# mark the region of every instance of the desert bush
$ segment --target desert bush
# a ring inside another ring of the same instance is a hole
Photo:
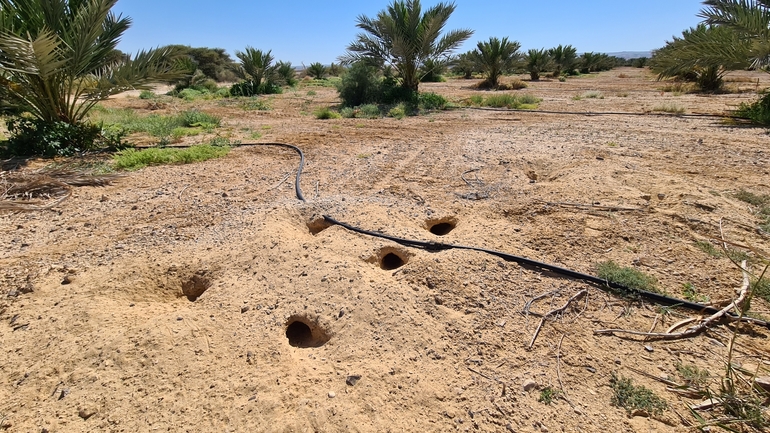
[[[522,109],[531,109],[536,108],[537,104],[541,101],[540,99],[530,95],[497,94],[499,95],[492,95],[483,99],[479,105],[481,106],[495,108]],[[472,96],[471,100],[473,103],[474,99]]]
[[[338,113],[333,111],[328,107],[322,107],[317,109],[314,113],[316,119],[326,120],[329,119],[337,119],[342,116]]]
[[[388,111],[388,116],[391,117],[398,119],[401,119],[407,116],[408,109],[406,105],[407,104],[402,103],[395,106]]]
[[[624,408],[630,414],[637,410],[642,410],[650,414],[659,415],[668,408],[667,403],[647,388],[643,386],[635,386],[631,380],[623,377],[619,377],[612,373],[610,380],[610,386],[613,392],[611,400],[611,404],[617,407]]]
[[[438,94],[430,92],[425,93],[420,93],[418,97],[418,102],[419,108],[426,110],[441,110],[445,109],[448,102],[444,97]]]
[[[149,90],[142,90],[139,95],[139,98],[142,99],[153,99],[157,97],[157,95],[153,92]]]
[[[674,114],[683,114],[685,111],[684,107],[674,104],[662,104],[652,108],[652,112],[662,112]]]
[[[376,119],[382,117],[382,114],[378,106],[373,104],[366,104],[358,107],[358,112],[355,117],[358,117],[370,119]]]
[[[6,121],[10,137],[6,142],[0,144],[0,148],[4,157],[38,155],[46,157],[67,156],[77,153],[96,149],[100,147],[99,139],[101,134],[101,128],[96,125],[82,122],[75,124],[63,122],[50,122],[42,120],[23,117],[13,117]]]
[[[365,62],[355,62],[343,76],[337,87],[338,92],[344,106],[353,107],[376,101],[380,90],[380,80],[376,73],[376,69]]]
[[[184,127],[203,127],[204,129],[216,127],[219,127],[221,123],[221,118],[207,113],[196,110],[188,110],[180,114],[181,122]]]
[[[770,127],[770,93],[766,93],[756,101],[751,103],[742,103],[734,113],[734,115],[740,117],[748,119],[756,124]]]

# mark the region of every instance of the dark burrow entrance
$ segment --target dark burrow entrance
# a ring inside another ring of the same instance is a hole
[[[317,235],[324,230],[332,226],[332,224],[328,222],[324,218],[316,218],[307,222],[306,224],[309,230],[312,235]]]
[[[399,268],[405,265],[406,263],[404,259],[398,255],[392,252],[390,252],[383,256],[380,262],[380,267],[384,270],[394,270]]]
[[[429,231],[435,235],[440,236],[444,236],[448,234],[455,229],[457,225],[457,221],[453,218],[445,218],[438,220],[431,220],[426,222],[426,225]]]
[[[184,296],[186,296],[189,301],[194,302],[212,285],[211,281],[206,270],[201,270],[196,272],[188,279],[182,282],[182,291]]]
[[[327,343],[331,336],[321,327],[314,321],[310,320],[305,317],[299,316],[294,316],[287,321],[286,332],[286,336],[291,346],[299,348],[313,348],[320,347]]]

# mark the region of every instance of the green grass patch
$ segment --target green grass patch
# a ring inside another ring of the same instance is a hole
[[[709,303],[709,297],[698,293],[696,287],[691,283],[685,283],[682,287],[683,298],[690,301],[698,303]]]
[[[538,105],[542,100],[531,95],[496,94],[480,99],[475,95],[466,101],[471,105],[484,107],[497,108],[520,109],[536,109]]]
[[[140,150],[134,149],[127,149],[117,152],[114,156],[114,168],[121,170],[135,170],[152,165],[185,164],[202,161],[225,156],[230,151],[229,147],[206,145],[198,145],[182,149],[166,148],[152,148]]]
[[[254,97],[246,98],[240,103],[240,107],[244,110],[249,111],[268,111],[272,110],[272,105],[271,107],[270,101],[262,98]]]
[[[613,283],[619,284],[632,289],[642,290],[656,293],[660,293],[657,287],[657,281],[654,277],[632,268],[628,267],[621,267],[611,260],[597,264],[597,273],[599,277]]]
[[[707,370],[698,368],[692,365],[686,365],[679,363],[676,367],[678,373],[683,380],[689,385],[699,388],[704,387],[708,382],[710,378],[710,374]]]
[[[630,378],[618,377],[613,372],[610,381],[610,386],[613,392],[611,399],[611,404],[617,407],[624,408],[630,414],[637,410],[641,410],[653,415],[659,415],[669,407],[666,402],[649,389],[643,386],[634,386]]]
[[[756,280],[752,283],[752,287],[754,295],[759,297],[770,303],[770,278],[764,276],[762,279]]]
[[[554,400],[556,398],[560,395],[560,391],[549,386],[547,386],[541,390],[538,401],[543,403],[549,406]]]

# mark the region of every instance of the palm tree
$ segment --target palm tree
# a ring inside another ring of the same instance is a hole
[[[656,51],[650,62],[652,71],[658,73],[658,79],[677,77],[688,80],[696,81],[701,90],[708,91],[715,91],[720,89],[723,83],[722,77],[727,71],[749,67],[751,63],[751,42],[747,39],[739,37],[738,33],[728,26],[709,26],[701,24],[696,27],[683,31],[682,37],[675,37],[662,48]]]
[[[712,50],[713,55],[721,56],[724,63],[737,65],[741,62],[748,63],[749,68],[758,69],[770,65],[770,0],[707,0],[703,2],[707,7],[700,11],[699,15],[707,25],[728,28],[736,32],[745,44],[739,51],[729,46],[729,40],[725,39],[723,44],[714,44],[702,47],[702,53],[708,56],[708,50]]]
[[[259,87],[263,81],[268,84],[273,84],[276,79],[276,74],[278,66],[273,64],[274,58],[271,53],[271,49],[265,52],[247,45],[244,52],[238,51],[235,52],[236,56],[240,59],[240,63],[234,71],[239,78],[246,80],[251,81],[255,87]]]
[[[497,87],[499,84],[499,78],[504,72],[508,72],[514,67],[519,58],[520,43],[516,41],[509,41],[507,37],[500,39],[496,37],[490,37],[489,41],[482,41],[478,43],[475,52],[479,64],[486,78],[484,84],[490,87]]]
[[[446,58],[463,42],[474,33],[470,30],[457,30],[442,32],[449,18],[456,8],[455,3],[440,3],[428,9],[423,13],[420,0],[395,0],[386,9],[381,11],[373,18],[362,15],[357,18],[357,27],[364,31],[349,46],[345,55],[339,58],[342,63],[351,64],[360,60],[365,60],[378,65],[392,66],[400,78],[402,87],[412,92],[417,92],[421,76],[420,68],[426,61]]]
[[[564,46],[560,45],[550,49],[549,53],[553,61],[554,67],[553,77],[557,77],[560,76],[562,72],[569,74],[573,72],[577,59],[577,49],[570,45]]]
[[[310,66],[306,70],[306,74],[318,80],[322,79],[327,72],[327,68],[323,64],[319,62],[315,62],[310,64]]]
[[[463,78],[468,79],[472,78],[473,73],[478,71],[479,68],[477,60],[477,56],[475,56],[473,51],[463,53],[456,57],[456,58],[453,62],[452,71],[463,76]]]
[[[184,76],[173,59],[174,51],[170,49],[140,51],[133,59],[114,55],[121,35],[130,27],[131,19],[114,15],[111,10],[118,0],[0,0],[0,94],[5,102],[17,110],[29,112],[35,119],[48,124],[62,122],[75,125],[83,122],[89,111],[97,102],[117,93],[133,89],[148,89],[157,82],[174,80]]]
[[[530,49],[524,57],[526,67],[529,72],[532,81],[538,81],[540,77],[540,73],[548,68],[552,62],[549,52],[544,49],[536,50],[538,49]]]

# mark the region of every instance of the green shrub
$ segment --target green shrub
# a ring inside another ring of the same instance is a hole
[[[242,109],[249,111],[253,110],[264,111],[268,111],[272,109],[269,101],[261,98],[252,97],[247,100],[243,101],[240,105]]]
[[[524,109],[531,109],[536,108],[537,104],[541,101],[540,99],[530,95],[497,94],[498,95],[492,95],[484,99],[480,105],[483,106],[495,108]]]
[[[35,119],[16,117],[7,120],[7,127],[11,137],[0,145],[0,152],[4,157],[40,155],[45,157],[66,156],[81,152],[102,148],[101,135],[102,127],[89,123],[73,124],[62,122],[51,123]]]
[[[233,96],[244,96],[248,97],[257,95],[268,94],[278,94],[282,93],[281,87],[271,82],[264,82],[258,85],[253,81],[244,81],[233,85],[230,89],[230,94]]]
[[[380,80],[376,75],[376,69],[363,62],[358,62],[353,64],[343,76],[341,81],[337,84],[337,89],[343,105],[347,107],[353,107],[376,101],[380,88]]]
[[[157,97],[157,96],[154,92],[147,90],[142,90],[139,95],[139,98],[142,99],[153,99]]]
[[[746,118],[757,124],[765,126],[770,126],[770,93],[767,93],[754,103],[742,103],[734,113],[736,116]]]
[[[199,145],[184,149],[164,148],[151,148],[142,150],[128,149],[116,153],[114,157],[114,165],[116,169],[127,170],[136,170],[151,165],[178,164],[185,164],[194,162],[203,161],[224,156],[229,152],[230,148],[226,147],[206,145]]]
[[[191,88],[185,88],[178,92],[177,96],[187,101],[192,101],[199,98],[204,94],[202,91]]]
[[[668,407],[666,402],[644,386],[634,386],[630,378],[618,377],[612,372],[610,383],[613,393],[611,400],[612,405],[623,408],[630,414],[637,410],[642,410],[654,415],[659,415]]]
[[[354,118],[356,113],[355,114],[355,109],[351,107],[343,107],[340,111],[340,115],[344,118]]]
[[[403,119],[407,114],[407,109],[405,104],[402,103],[392,108],[388,111],[388,116],[391,117],[398,119]]]
[[[326,120],[329,119],[337,119],[341,117],[340,114],[333,111],[327,107],[321,107],[314,112],[316,119]]]
[[[186,127],[201,127],[205,129],[212,129],[215,127],[219,127],[221,123],[221,118],[196,110],[190,110],[183,112],[179,115],[182,125]]]
[[[420,93],[418,97],[418,103],[420,108],[426,110],[444,110],[446,107],[448,101],[442,96],[435,93],[427,92],[425,93]]]
[[[378,106],[373,104],[366,104],[359,107],[355,117],[358,117],[370,119],[376,119],[382,117],[382,114]]]
[[[654,277],[629,267],[621,267],[612,261],[607,261],[597,265],[597,275],[601,278],[610,282],[620,284],[631,289],[642,290],[652,292],[658,292],[656,287],[657,281]]]

